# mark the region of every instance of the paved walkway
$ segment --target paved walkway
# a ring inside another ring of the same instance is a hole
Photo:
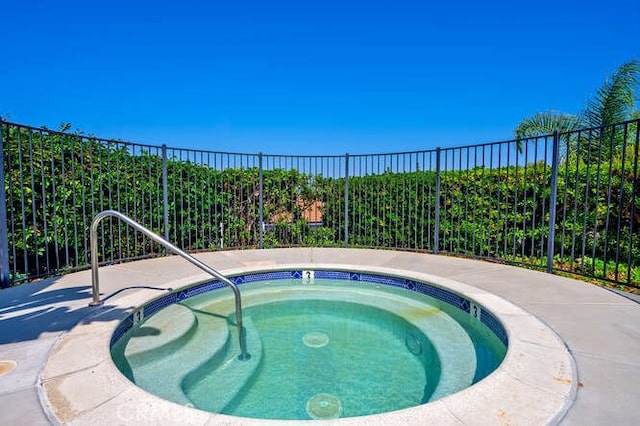
[[[208,253],[198,254],[199,259],[223,272],[232,269],[302,262],[316,264],[370,265],[431,274],[468,284],[501,296],[534,315],[548,325],[562,338],[576,362],[579,383],[574,402],[560,423],[567,425],[634,425],[640,423],[640,407],[637,396],[637,388],[640,381],[640,305],[613,292],[579,281],[497,264],[440,256],[380,250],[310,249],[276,249],[272,250]],[[86,306],[91,297],[90,270],[67,275],[0,291],[0,369],[11,370],[13,360],[17,363],[14,369],[0,376],[0,425],[57,424],[57,419],[51,413],[40,381],[43,368],[52,349],[72,328],[82,326],[96,309]],[[101,268],[101,292],[112,300],[124,301],[137,294],[151,295],[166,290],[162,283],[187,283],[203,277],[200,271],[182,259],[170,257]],[[116,303],[102,308],[98,321],[113,321],[122,317],[126,310]],[[68,351],[72,362],[82,363],[82,347]],[[492,419],[495,424],[508,424],[506,420]],[[478,419],[477,424],[486,424],[485,419]]]

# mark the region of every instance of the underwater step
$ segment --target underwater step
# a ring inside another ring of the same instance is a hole
[[[185,378],[183,385],[184,392],[193,403],[200,409],[212,412],[219,413],[224,410],[250,381],[260,366],[263,354],[262,341],[250,317],[244,317],[244,323],[247,351],[251,357],[246,360],[239,360],[237,356],[240,352],[236,329],[232,326],[227,356],[224,362],[216,365],[205,365],[195,370]]]
[[[174,304],[165,308],[166,314],[152,316],[138,326],[132,329],[131,336],[125,350],[125,355],[129,361],[133,361],[138,360],[142,362],[149,362],[158,354],[165,354],[178,349],[183,346],[193,333],[197,325],[196,317],[193,311],[187,307],[178,304]]]
[[[438,359],[440,371],[438,379],[435,383],[428,382],[425,391],[425,398],[422,402],[433,401],[469,386],[473,383],[478,363],[474,344],[469,335],[461,325],[449,315],[442,312],[437,315],[426,315],[422,317],[414,316],[412,322],[426,339],[421,338],[420,335],[409,332],[404,336],[405,348],[414,355],[427,356],[427,366],[434,365],[430,358],[430,354],[435,354]],[[427,344],[434,349],[423,354]]]
[[[164,351],[165,347],[161,347],[146,359],[142,357],[137,357],[133,360],[129,360],[135,383],[142,388],[171,401],[182,404],[192,404],[191,400],[184,393],[181,385],[186,376],[193,370],[194,366],[213,365],[223,362],[229,350],[230,338],[229,327],[226,318],[207,314],[203,314],[196,311],[195,316],[197,325],[187,341],[182,344],[179,351]]]

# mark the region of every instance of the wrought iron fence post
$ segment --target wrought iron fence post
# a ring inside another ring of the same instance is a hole
[[[264,230],[263,193],[263,155],[261,151],[258,155],[259,177],[259,248],[262,249],[264,248]]]
[[[344,246],[348,248],[348,219],[349,197],[349,155],[347,152],[345,155],[345,204],[344,217],[345,221],[344,230],[345,234],[344,241]]]
[[[0,119],[0,288],[5,288],[9,287],[9,261],[8,238],[7,210],[6,205],[5,177],[4,164],[4,142],[3,123]]]
[[[435,200],[436,198],[435,207],[435,219],[434,242],[434,254],[439,254],[439,247],[440,219],[440,201],[441,181],[440,170],[441,152],[441,148],[437,146],[436,151],[436,187]]]
[[[547,247],[547,259],[546,272],[552,273],[553,269],[553,265],[555,234],[557,199],[558,164],[559,160],[559,132],[556,130],[553,135],[551,183],[550,184],[551,188],[549,204],[549,223]]]
[[[164,143],[162,146],[162,174],[163,196],[163,210],[164,232],[164,238],[169,241],[169,214],[168,191],[168,170],[167,151],[167,147]]]

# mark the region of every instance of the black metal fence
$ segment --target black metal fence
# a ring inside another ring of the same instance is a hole
[[[0,157],[0,276],[2,286],[89,267],[89,228],[92,218],[105,208],[118,210],[188,251],[293,246],[338,246],[387,248],[444,253],[497,260],[552,271],[564,271],[640,288],[640,187],[638,182],[639,120],[609,126],[520,140],[411,152],[364,155],[320,156],[271,155],[215,152],[130,143],[1,122]],[[104,264],[162,255],[162,250],[122,223],[104,221],[100,230],[100,261]]]

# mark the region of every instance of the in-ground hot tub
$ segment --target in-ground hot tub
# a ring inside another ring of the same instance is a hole
[[[499,366],[506,353],[508,338],[504,327],[493,314],[474,300],[439,286],[407,278],[363,272],[324,270],[289,270],[246,274],[231,279],[242,288],[247,347],[251,357],[247,360],[239,360],[232,293],[220,282],[203,283],[156,299],[144,305],[123,321],[113,334],[111,345],[113,358],[121,371],[138,386],[165,399],[211,412],[251,418],[303,420],[372,415],[421,405],[455,393],[483,379]]]

